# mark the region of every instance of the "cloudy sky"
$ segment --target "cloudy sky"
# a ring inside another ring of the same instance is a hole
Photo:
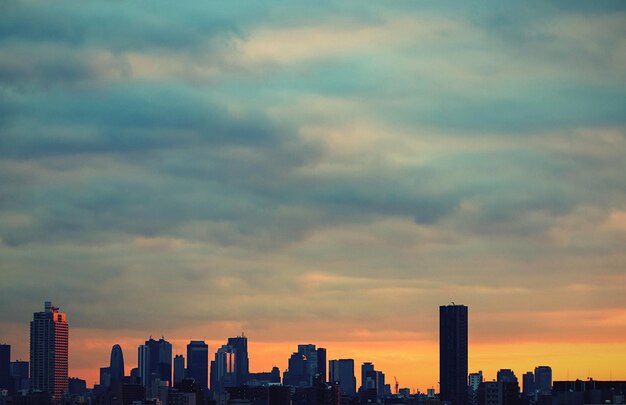
[[[626,5],[622,2],[434,2],[288,1],[258,2],[20,2],[11,0],[0,3],[0,340],[12,344],[14,358],[28,358],[28,321],[50,299],[67,313],[71,327],[70,374],[94,382],[114,343],[122,343],[129,369],[136,364],[136,346],[150,335],[169,338],[179,353],[190,338],[207,339],[211,352],[228,337],[245,331],[250,340],[252,371],[284,367],[297,342],[327,346],[330,358],[353,357],[357,362],[372,361],[404,386],[425,390],[438,381],[438,306],[452,301],[470,306],[470,371],[481,369],[492,379],[499,368],[512,368],[519,374],[541,364],[552,365],[556,378],[626,378]]]

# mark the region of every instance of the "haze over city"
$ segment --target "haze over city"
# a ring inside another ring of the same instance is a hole
[[[126,356],[126,374],[137,365],[137,348],[150,337],[171,341],[173,354],[184,353],[190,340],[205,340],[212,355],[229,338],[246,333],[251,371],[286,370],[289,357],[300,343],[326,348],[329,359],[354,358],[358,380],[361,362],[370,362],[411,390],[439,389],[439,306],[455,303],[469,306],[469,373],[481,370],[488,381],[502,368],[514,370],[518,377],[540,365],[551,365],[554,380],[626,380],[626,5],[622,1],[480,2],[264,2],[62,2],[6,1],[0,5],[0,341],[11,345],[12,359],[29,359],[29,323],[47,300],[59,305],[70,325],[69,375],[96,384],[115,344],[120,344]]]

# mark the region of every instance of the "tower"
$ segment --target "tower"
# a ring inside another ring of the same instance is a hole
[[[352,359],[329,360],[329,383],[339,383],[341,396],[342,395],[356,396],[356,380],[354,372],[354,360]]]
[[[247,337],[243,336],[232,337],[234,338],[228,338],[227,345],[232,347],[235,355],[234,362],[234,376],[233,386],[237,387],[246,383],[249,375],[249,362],[247,346]]]
[[[442,401],[449,401],[454,405],[466,405],[468,388],[467,384],[468,370],[468,307],[463,305],[456,305],[440,306],[440,396]]]
[[[65,314],[61,312],[48,301],[44,305],[44,312],[35,312],[30,325],[30,376],[32,389],[48,392],[55,402],[61,400],[68,386],[68,338],[69,330]]]
[[[109,369],[110,377],[112,381],[123,382],[125,371],[124,366],[124,362],[123,353],[120,344],[115,344],[112,348],[110,360],[110,365]]]
[[[196,341],[192,340],[187,346],[187,371],[186,378],[193,378],[196,384],[204,391],[206,391],[208,386],[208,345],[203,341]]]

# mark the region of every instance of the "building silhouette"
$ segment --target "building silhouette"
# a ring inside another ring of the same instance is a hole
[[[534,373],[532,371],[528,371],[522,376],[523,386],[523,394],[526,396],[531,396],[535,395]]]
[[[534,387],[537,392],[541,395],[550,395],[552,391],[552,372],[551,367],[547,366],[539,366],[535,368],[535,373]]]
[[[249,374],[249,361],[247,345],[247,338],[242,333],[242,336],[232,337],[228,339],[228,345],[232,347],[234,355],[234,376],[233,387],[241,386],[247,382]]]
[[[174,386],[180,384],[185,377],[185,359],[183,355],[176,355],[173,360],[174,376],[173,375]]]
[[[193,379],[203,392],[206,392],[208,388],[208,345],[203,341],[192,340],[187,346],[187,367],[185,377]],[[246,345],[246,352],[247,350],[247,343]]]
[[[163,337],[157,341],[151,338],[142,345],[138,347],[138,365],[141,382],[146,388],[151,388],[157,380],[163,382],[167,382],[171,387],[172,371],[172,346],[170,342],[166,341]]]
[[[352,359],[329,360],[329,382],[332,383],[339,384],[341,395],[354,396],[356,395],[356,381],[354,369],[354,360]]]
[[[8,390],[12,392],[14,387],[13,387],[11,375],[11,346],[7,344],[0,344],[0,390],[4,389]]]
[[[14,392],[27,392],[29,389],[29,362],[17,360],[18,361],[11,362],[10,366],[11,374],[14,386]]]
[[[234,348],[226,343],[216,351],[214,360],[211,363],[210,378],[211,390],[213,398],[216,399],[221,395],[226,392],[226,388],[235,387],[235,355]]]
[[[110,363],[109,370],[110,378],[112,382],[123,382],[125,373],[123,353],[120,344],[115,344],[112,348],[110,359]]]
[[[448,401],[455,405],[467,405],[468,389],[467,381],[468,375],[468,307],[463,305],[456,305],[452,305],[440,306],[440,399],[443,401]]]
[[[31,389],[49,393],[54,401],[61,400],[68,386],[68,337],[69,329],[65,314],[60,312],[58,308],[53,306],[48,300],[44,305],[44,312],[34,312],[33,320],[30,324],[30,377]]]

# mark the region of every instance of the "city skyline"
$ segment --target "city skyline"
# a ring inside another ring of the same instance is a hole
[[[441,334],[444,329],[447,329],[450,323],[455,324],[465,322],[465,328],[468,327],[468,319],[472,319],[467,315],[467,307],[465,306],[452,303],[452,305],[449,304],[440,306],[439,320],[440,324],[440,337],[438,350],[441,350],[441,356],[446,349],[444,349],[448,343],[443,343],[455,339],[447,335],[443,336]],[[377,362],[370,360],[378,358],[375,350],[371,350],[369,354],[365,354],[362,362],[357,358],[352,357],[348,358],[354,362],[354,375],[357,381],[361,381],[361,383],[357,384],[357,388],[361,386],[365,380],[363,380],[363,376],[360,372],[362,365],[369,364],[371,369],[375,369],[380,372],[387,373],[395,379],[397,375],[403,376],[402,372],[397,373],[392,364],[382,362],[378,364],[386,364],[382,367],[376,365]],[[139,366],[139,361],[130,361],[124,362],[122,353],[126,351],[118,342],[110,346],[109,350],[111,366],[115,363],[121,362],[124,367],[124,375],[130,375],[131,369]],[[469,366],[467,374],[477,372],[479,367],[485,382],[486,381],[496,380],[496,373],[500,381],[500,371],[510,372],[512,367],[502,364],[493,369],[488,366],[477,364],[478,368],[474,369]],[[163,335],[158,341],[154,340],[151,334],[148,339],[130,350],[134,352],[139,348],[140,354],[142,347],[151,342],[155,345],[160,342],[165,342],[171,346],[170,356],[170,364],[169,372],[170,378],[174,378],[174,359],[175,355],[183,354],[183,352],[180,353],[175,349],[176,345],[172,345]],[[84,375],[79,374],[73,375],[70,368],[69,377],[80,378],[87,380],[88,386],[92,386],[100,381],[102,377],[102,369],[98,367],[91,369],[83,369]],[[222,342],[217,346],[215,350],[211,348],[216,346],[208,344],[208,359],[210,363],[212,358],[212,354],[221,347],[230,347],[241,339],[245,339],[246,343],[243,347],[246,348],[249,343],[246,336],[240,335],[233,337],[227,337],[220,341],[216,341],[216,344]],[[273,357],[274,361],[271,366],[264,365],[254,369],[251,361],[249,368],[252,372],[266,372],[277,365],[281,373],[282,380],[282,373],[289,369],[285,366],[281,366],[281,363],[287,363],[289,356],[286,355],[282,357]],[[520,388],[522,387],[521,380],[522,377],[527,371],[536,373],[544,367],[544,362],[540,361],[546,358],[534,358],[531,363],[535,365],[531,367],[525,366],[520,366],[513,371],[517,376],[520,381]],[[583,378],[579,376],[570,376],[570,370],[566,370],[567,378],[560,378],[564,374],[558,370],[555,377],[552,370],[550,370],[550,381],[559,379],[566,381],[572,381],[578,379],[592,378],[599,379],[597,375],[589,375]],[[438,381],[437,384],[420,384],[414,385],[402,384],[401,387],[405,387],[410,389],[412,393],[418,391],[424,393],[430,388],[435,388],[435,392],[439,392]],[[182,347],[189,351],[189,344],[197,345],[201,343],[207,344],[209,342],[197,339],[190,339],[180,343]],[[322,347],[318,344],[318,350],[323,350],[326,356],[325,367],[329,367],[331,361],[337,361],[334,359],[347,358],[345,357],[336,357],[333,352],[333,357],[328,357],[326,351],[329,347]],[[316,344],[304,343],[301,342],[297,344],[297,351],[292,354],[295,354],[311,347],[315,350]],[[448,314],[448,312],[454,308],[460,308],[465,310],[465,314],[458,320],[459,315],[455,313]],[[440,367],[448,361],[438,357],[437,371],[442,372]],[[45,302],[45,309],[52,308],[55,312],[59,309],[52,307],[52,302]],[[613,380],[613,376],[619,381],[619,376],[614,376],[611,368],[609,371],[609,380]],[[24,360],[19,356],[15,357],[15,353],[13,350],[12,361],[19,360]],[[459,333],[456,326],[449,332],[455,335]],[[248,349],[248,353],[247,357],[254,357],[255,352]],[[185,369],[186,377],[189,377],[187,369],[187,357],[185,357]],[[499,359],[500,363],[506,363],[506,356]],[[129,359],[137,359],[137,356],[130,356]],[[546,390],[545,385],[540,386],[542,390]],[[64,312],[62,315],[64,322],[66,314]],[[329,376],[330,371],[326,371],[326,377]],[[451,355],[456,356],[455,352],[450,352]],[[140,370],[138,370],[138,376],[142,375]],[[590,373],[590,368],[587,366],[588,374]],[[100,366],[107,366],[104,362]],[[251,347],[255,348],[254,341]],[[469,381],[466,375],[465,381]],[[391,383],[388,379],[387,384]],[[207,367],[213,367],[207,364]],[[471,348],[471,343],[468,344]],[[138,358],[141,358],[141,353]]]
[[[300,343],[327,348],[326,359],[354,358],[357,375],[363,362],[372,362],[389,383],[426,390],[439,382],[439,306],[458,302],[470,307],[468,369],[494,379],[499,369],[513,369],[518,377],[540,365],[550,365],[555,379],[626,379],[626,59],[626,4],[623,0],[502,3],[496,0],[415,2],[404,0],[371,3],[353,0],[231,2],[209,1],[90,2],[9,0],[0,3],[0,340],[12,344],[14,358],[28,359],[29,322],[45,300],[60,305],[70,322],[69,373],[94,382],[109,364],[113,343],[122,346],[126,368],[135,364],[139,345],[165,336],[174,354],[186,355],[189,340],[202,340],[209,345],[209,358],[233,337],[249,335],[250,372],[267,372],[276,364],[282,371]],[[157,362],[162,371],[175,365]]]

